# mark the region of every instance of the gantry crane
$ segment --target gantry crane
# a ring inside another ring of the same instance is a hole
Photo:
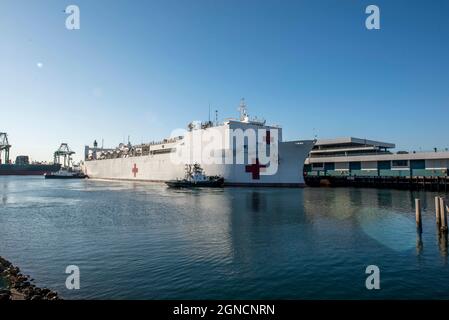
[[[70,167],[72,159],[71,156],[76,153],[70,149],[67,143],[61,143],[60,147],[54,153],[54,163],[55,163],[63,165],[63,169],[64,168]],[[61,164],[61,157],[63,157],[63,164]]]
[[[2,153],[3,151],[5,155],[4,159],[5,159],[4,163],[10,163],[10,159],[9,158],[10,154],[10,150],[11,146],[8,141],[7,133],[0,132],[0,164],[2,164]]]

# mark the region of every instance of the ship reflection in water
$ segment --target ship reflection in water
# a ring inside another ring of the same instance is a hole
[[[212,298],[242,299],[269,298],[302,299],[449,298],[449,268],[447,264],[447,237],[440,237],[435,229],[433,206],[434,193],[368,189],[320,189],[226,188],[218,190],[172,190],[161,184],[83,180],[79,181],[46,181],[41,177],[0,177],[0,254],[18,265],[35,279],[37,285],[53,288],[66,298],[160,299],[171,298],[198,299]],[[65,267],[72,264],[79,266],[81,273],[81,290],[65,290]],[[365,285],[367,265],[378,265],[381,273],[381,290],[366,290]],[[414,200],[417,196],[422,200],[424,229],[421,237],[417,236],[414,220]]]

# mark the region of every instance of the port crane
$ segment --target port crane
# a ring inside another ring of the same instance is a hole
[[[10,159],[9,158],[10,154],[10,150],[11,146],[8,141],[7,133],[1,132],[0,133],[0,164],[2,164],[2,153],[3,151],[5,155],[4,159],[6,164],[10,163]]]
[[[72,160],[71,156],[76,153],[70,149],[67,143],[61,143],[60,147],[54,152],[54,163],[61,164],[61,157],[63,157],[63,168],[71,167],[70,166]]]

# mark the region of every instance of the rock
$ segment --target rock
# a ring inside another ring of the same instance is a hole
[[[51,290],[47,288],[42,288],[40,294],[42,295],[46,295],[51,292]]]
[[[0,269],[1,267],[6,268],[11,266],[11,263],[5,259],[1,257],[0,258]]]
[[[26,276],[20,275],[17,277],[17,280],[22,282],[23,281],[27,281],[28,279]]]
[[[33,291],[31,288],[26,288],[22,290],[22,293],[26,296],[32,296],[34,292]]]
[[[14,266],[5,259],[0,256],[0,276],[4,279],[8,289],[0,290],[0,301],[9,300],[41,300],[45,299],[50,300],[58,300],[60,299],[57,293],[47,288],[39,288],[34,284],[30,283],[35,280],[27,275],[22,274],[19,268]]]
[[[6,301],[10,300],[10,294],[5,293],[1,293],[0,296],[0,302]]]
[[[11,300],[25,300],[25,295],[17,290],[16,289],[12,289],[11,292]]]
[[[18,275],[20,271],[19,268],[11,266],[6,269],[7,274],[14,276],[17,276]]]
[[[23,286],[23,284],[19,282],[16,282],[12,283],[11,287],[15,289],[21,289]]]
[[[57,293],[53,292],[49,292],[46,296],[46,299],[52,300],[53,298],[57,298]]]

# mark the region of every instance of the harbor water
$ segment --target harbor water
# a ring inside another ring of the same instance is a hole
[[[438,236],[435,225],[434,202],[435,193],[377,189],[333,188],[280,189],[270,188],[234,188],[191,190],[172,190],[162,184],[84,180],[46,180],[41,177],[4,177],[0,178],[0,254],[33,278],[36,285],[53,289],[67,299],[388,299],[449,299],[449,271],[446,240]],[[66,277],[65,268],[73,264],[80,268],[80,290],[68,290],[65,286]],[[368,276],[365,272],[368,265],[377,265],[380,271],[380,290],[367,290],[365,283]],[[423,209],[423,231],[421,240],[417,237],[414,208],[415,198],[420,198]]]

